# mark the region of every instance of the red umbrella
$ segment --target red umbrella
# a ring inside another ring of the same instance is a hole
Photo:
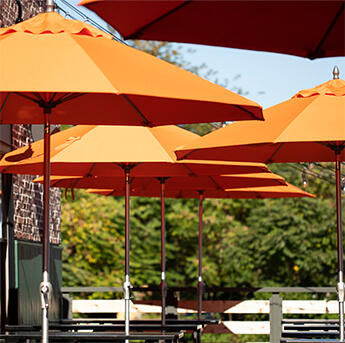
[[[120,32],[125,39],[137,39],[154,40],[190,43],[290,54],[314,59],[319,57],[344,56],[345,52],[344,26],[344,0],[326,1],[310,1],[306,0],[292,1],[246,1],[242,0],[228,1],[213,0],[209,1],[202,0],[174,1],[166,0],[160,1],[82,0],[80,4],[95,12],[103,19]]]

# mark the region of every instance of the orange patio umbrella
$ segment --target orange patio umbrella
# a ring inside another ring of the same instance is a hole
[[[42,299],[48,299],[50,290],[48,267],[49,249],[49,197],[50,123],[65,124],[121,124],[155,126],[156,125],[216,121],[255,119],[263,119],[260,106],[236,94],[159,59],[115,41],[112,36],[85,23],[79,21],[66,19],[54,12],[40,14],[26,21],[0,30],[0,110],[0,124],[45,124],[45,164],[40,173],[45,175],[44,192],[43,241],[43,281],[41,285]],[[44,342],[48,341],[48,316],[49,302],[45,301],[42,305],[42,333]],[[127,139],[121,144],[128,144]]]
[[[158,187],[154,184],[158,182],[153,180],[145,188],[141,188],[135,185],[131,187],[131,196],[154,197],[161,197],[161,206],[162,210],[161,221],[161,227],[165,228],[165,207],[164,198],[199,198],[199,232],[198,237],[199,241],[198,268],[198,281],[197,285],[198,301],[198,319],[201,320],[202,312],[202,297],[205,285],[202,278],[202,240],[203,236],[202,232],[203,228],[203,200],[207,198],[244,199],[257,199],[272,198],[295,197],[314,197],[314,196],[290,184],[282,185],[256,187],[230,188],[225,190],[215,187],[209,189],[186,187],[180,182],[180,178],[176,178],[175,182],[171,183],[169,178],[166,181],[166,187],[162,184],[160,193]],[[114,189],[88,189],[86,193],[94,193],[109,196],[124,196],[123,188],[119,187]],[[162,235],[162,261],[165,261],[165,252],[164,242],[165,236]],[[112,184],[105,182],[104,184],[108,187]],[[236,182],[234,179],[233,186],[235,187]],[[68,180],[65,185],[68,186]],[[98,184],[103,185],[100,181]]]
[[[159,2],[138,0],[133,1],[111,0],[82,0],[80,4],[95,12],[103,19],[120,32],[125,39],[137,39],[154,40],[200,44],[290,54],[314,59],[319,57],[344,56],[345,52],[344,22],[344,0],[326,1],[315,1],[301,0],[292,2],[286,1],[250,1],[192,0],[176,1],[164,0]]]
[[[226,199],[250,199],[283,198],[315,197],[315,196],[293,185],[286,182],[286,185],[263,186],[236,188],[229,188],[224,190],[218,189],[211,189],[203,190],[203,198]],[[165,192],[166,198],[197,198],[197,193],[198,191],[190,189],[173,189],[169,186]],[[99,189],[88,189],[85,193],[94,193],[104,195],[124,196],[124,192],[121,188],[111,189],[107,188]],[[159,196],[156,189],[150,190],[131,187],[131,196],[154,197]],[[58,177],[53,177],[51,184],[52,187],[60,187],[73,188],[73,183],[63,185],[59,184]],[[38,178],[35,182],[42,182],[42,178]]]
[[[270,172],[265,164],[259,163],[252,163],[196,161],[177,161],[174,149],[187,142],[191,142],[201,136],[176,126],[145,127],[135,126],[78,125],[62,131],[51,136],[51,175],[83,176],[123,176],[123,163],[133,167],[131,171],[131,176],[163,176],[214,175]],[[42,167],[44,160],[44,141],[40,140],[5,154],[0,162],[0,172],[20,174],[29,174],[38,175],[42,174]]]
[[[259,105],[239,95],[169,63],[117,41],[110,35],[83,22],[63,18],[59,13],[43,13],[21,23],[0,30],[0,63],[7,68],[1,68],[0,104],[1,112],[0,124],[18,123],[37,124],[43,123],[43,111],[51,113],[51,122],[58,124],[92,124],[141,125],[152,126],[161,125],[236,120],[263,119],[261,109]]]
[[[159,165],[156,174],[154,168],[151,172],[152,177],[144,176],[131,176],[130,181],[130,190],[132,195],[139,196],[146,193],[151,194],[159,193],[161,190],[161,185],[159,181],[164,181],[169,184],[169,191],[171,195],[175,194],[176,199],[186,192],[195,190],[214,191],[220,190],[237,189],[259,187],[271,187],[286,186],[286,182],[284,178],[278,175],[268,171],[257,173],[252,173],[249,168],[248,171],[240,174],[212,175],[212,168],[210,168],[210,175],[205,175],[190,174],[186,176],[174,175],[171,170],[170,176],[159,174]],[[80,188],[93,188],[114,189],[120,191],[125,191],[124,186],[123,177],[117,176],[93,176],[89,175],[83,176],[53,176],[51,178],[50,187],[71,188],[69,189]],[[231,164],[228,164],[228,172],[236,172],[236,167],[232,168]],[[38,177],[33,181],[43,183],[43,177]]]
[[[256,187],[253,191],[263,188],[269,187],[272,194],[274,186],[279,187],[276,192],[279,190],[281,194],[304,196],[308,193],[302,191],[297,188],[287,187],[283,178],[275,174],[269,172],[251,173],[249,168],[245,174],[221,175],[202,175],[190,174],[187,176],[174,175],[171,168],[170,176],[149,177],[132,177],[129,182],[130,194],[138,196],[161,196],[161,258],[162,280],[161,284],[162,314],[162,323],[165,324],[166,291],[167,287],[165,280],[165,197],[182,198],[192,198],[199,197],[200,205],[200,213],[202,213],[202,201],[205,195],[209,197],[227,198],[228,194],[227,189],[243,187],[242,190],[251,187]],[[127,189],[123,182],[123,178],[115,177],[92,177],[88,176],[80,177],[52,176],[51,181],[51,187],[71,188],[73,193],[73,188],[108,188],[109,195],[119,195],[128,197],[127,193]],[[199,268],[198,291],[199,304],[198,309],[199,319],[201,319],[201,303],[204,285],[202,281],[202,262],[201,258],[202,242],[202,220],[200,216],[199,227]],[[236,171],[237,164],[232,169],[229,163],[228,168],[229,172]],[[256,198],[257,194],[251,192],[247,196]],[[42,182],[43,178],[37,178],[34,182]],[[212,174],[212,167],[208,170]]]
[[[176,162],[174,148],[200,137],[193,133],[176,126],[147,127],[135,126],[98,126],[78,125],[51,136],[51,165],[52,173],[57,175],[84,176],[90,179],[92,175],[97,176],[122,176],[122,182],[126,188],[126,244],[125,279],[124,288],[126,308],[126,333],[129,333],[129,304],[131,287],[129,273],[129,196],[130,176],[151,176],[164,177],[174,175],[184,176],[195,175],[216,175],[222,173],[227,174],[244,172],[246,165],[240,164],[190,162],[192,163]],[[0,163],[0,172],[14,173],[41,174],[44,161],[44,142],[41,140],[4,155]],[[267,166],[260,164],[248,165],[247,173],[264,171],[266,178],[265,184],[285,184],[284,178],[275,176],[267,170]],[[125,183],[123,179],[125,173]]]
[[[339,280],[338,287],[340,326],[340,340],[344,341],[344,298],[343,263],[343,244],[341,198],[341,161],[345,161],[345,81],[339,78],[338,67],[334,67],[334,79],[311,89],[300,91],[291,99],[265,110],[265,122],[257,125],[237,123],[229,125],[180,148],[177,152],[178,158],[218,159],[236,161],[250,161],[270,163],[277,162],[324,162],[335,161],[336,173],[337,232],[338,250],[338,262]]]

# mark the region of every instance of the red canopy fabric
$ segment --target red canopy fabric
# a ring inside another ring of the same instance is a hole
[[[164,1],[83,0],[80,4],[93,11],[122,34],[125,39],[140,39],[190,43],[290,54],[313,59],[322,57],[339,56],[345,56],[345,41],[344,0],[328,1],[253,1],[238,0],[232,1],[204,0],[178,1],[162,0]]]

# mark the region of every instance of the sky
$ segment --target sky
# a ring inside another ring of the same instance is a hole
[[[264,109],[289,99],[300,90],[311,88],[328,81],[333,78],[332,70],[336,64],[340,71],[340,78],[345,79],[345,57],[320,58],[312,61],[305,58],[275,53],[263,52],[197,45],[182,44],[184,52],[190,48],[196,51],[192,54],[185,54],[183,57],[193,65],[200,65],[205,63],[207,67],[217,72],[218,81],[229,80],[228,88],[230,89],[235,86],[240,88],[246,93],[246,97],[260,104]],[[102,21],[97,15],[83,7],[77,5],[80,0],[68,0],[69,3],[75,6],[81,11],[107,29],[107,24]],[[59,7],[67,8],[60,0],[55,0]],[[76,16],[74,12],[69,9],[67,10],[80,21],[80,17]]]

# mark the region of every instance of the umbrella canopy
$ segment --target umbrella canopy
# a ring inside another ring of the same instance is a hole
[[[178,149],[177,154],[178,158],[197,159],[243,161],[250,161],[267,163],[278,162],[311,162],[315,161],[324,162],[335,161],[334,150],[339,146],[341,160],[345,160],[344,146],[345,136],[345,81],[341,79],[333,79],[314,88],[300,91],[289,100],[264,110],[265,122],[237,122],[215,131],[198,139]]]
[[[37,107],[41,107],[52,112],[51,122],[59,124],[100,124],[145,125],[152,126],[168,124],[198,123],[205,122],[235,120],[262,119],[261,106],[224,88],[164,61],[114,40],[112,36],[83,22],[63,18],[59,13],[43,13],[21,23],[0,30],[0,64],[7,67],[1,69],[0,75],[1,81],[0,88],[1,124],[21,123],[36,124],[44,123],[44,117]]]
[[[131,177],[130,182],[130,189],[131,195],[140,196],[159,196],[161,190],[160,183],[160,179],[164,178],[169,196],[175,198],[184,197],[184,192],[198,190],[212,193],[214,191],[216,196],[218,190],[223,192],[228,189],[239,188],[272,186],[278,186],[285,187],[286,183],[284,178],[271,172],[263,172],[261,173],[255,173],[220,175],[204,175],[174,176],[172,173],[170,177],[157,175],[157,177]],[[64,188],[102,188],[113,189],[121,195],[124,195],[125,190],[125,186],[123,177],[115,177],[69,176],[52,176],[50,186]],[[43,183],[43,177],[35,178],[35,182]],[[152,174],[155,174],[153,169]]]
[[[202,0],[182,1],[127,1],[83,0],[80,4],[95,12],[122,34],[125,39],[142,39],[201,44],[262,51],[276,52],[306,57],[312,59],[321,57],[344,56],[345,51],[344,26],[344,0],[328,1],[297,1],[293,2],[285,1],[207,1]]]
[[[199,138],[196,134],[176,126],[164,126],[151,128],[136,126],[102,126],[78,125],[52,135],[51,140],[51,175],[86,176],[123,176],[123,169],[124,165],[132,165],[131,176],[166,176],[213,175],[269,172],[266,165],[259,163],[240,163],[192,161],[176,161],[174,149],[181,145]],[[44,148],[43,139],[26,146],[15,150],[4,155],[0,162],[0,172],[39,175],[43,174]]]
[[[261,199],[270,198],[315,197],[315,196],[291,184],[287,183],[284,185],[267,186],[255,187],[233,188],[222,190],[214,190],[208,189],[203,191],[204,198],[225,199]],[[165,191],[165,198],[199,198],[199,194],[198,190],[174,189],[171,187],[167,187]],[[121,188],[111,189],[107,188],[99,189],[93,189],[91,188],[86,190],[86,193],[93,193],[103,195],[123,196],[124,192]],[[160,196],[156,189],[150,190],[141,190],[140,188],[136,189],[131,188],[131,196],[156,197]],[[54,178],[53,184],[60,188],[59,183],[55,184],[56,178]],[[70,188],[67,183],[65,188]]]
[[[197,158],[212,159],[222,156],[223,160],[273,162],[320,162],[335,161],[336,175],[337,238],[338,244],[338,260],[339,282],[337,286],[338,290],[339,306],[340,334],[340,341],[344,341],[344,298],[345,286],[343,280],[343,243],[341,197],[341,166],[340,162],[345,160],[345,81],[338,78],[339,74],[338,68],[334,67],[334,79],[311,89],[300,91],[291,99],[266,110],[264,125],[253,126],[236,123],[197,140],[187,145],[177,152],[179,158]]]

